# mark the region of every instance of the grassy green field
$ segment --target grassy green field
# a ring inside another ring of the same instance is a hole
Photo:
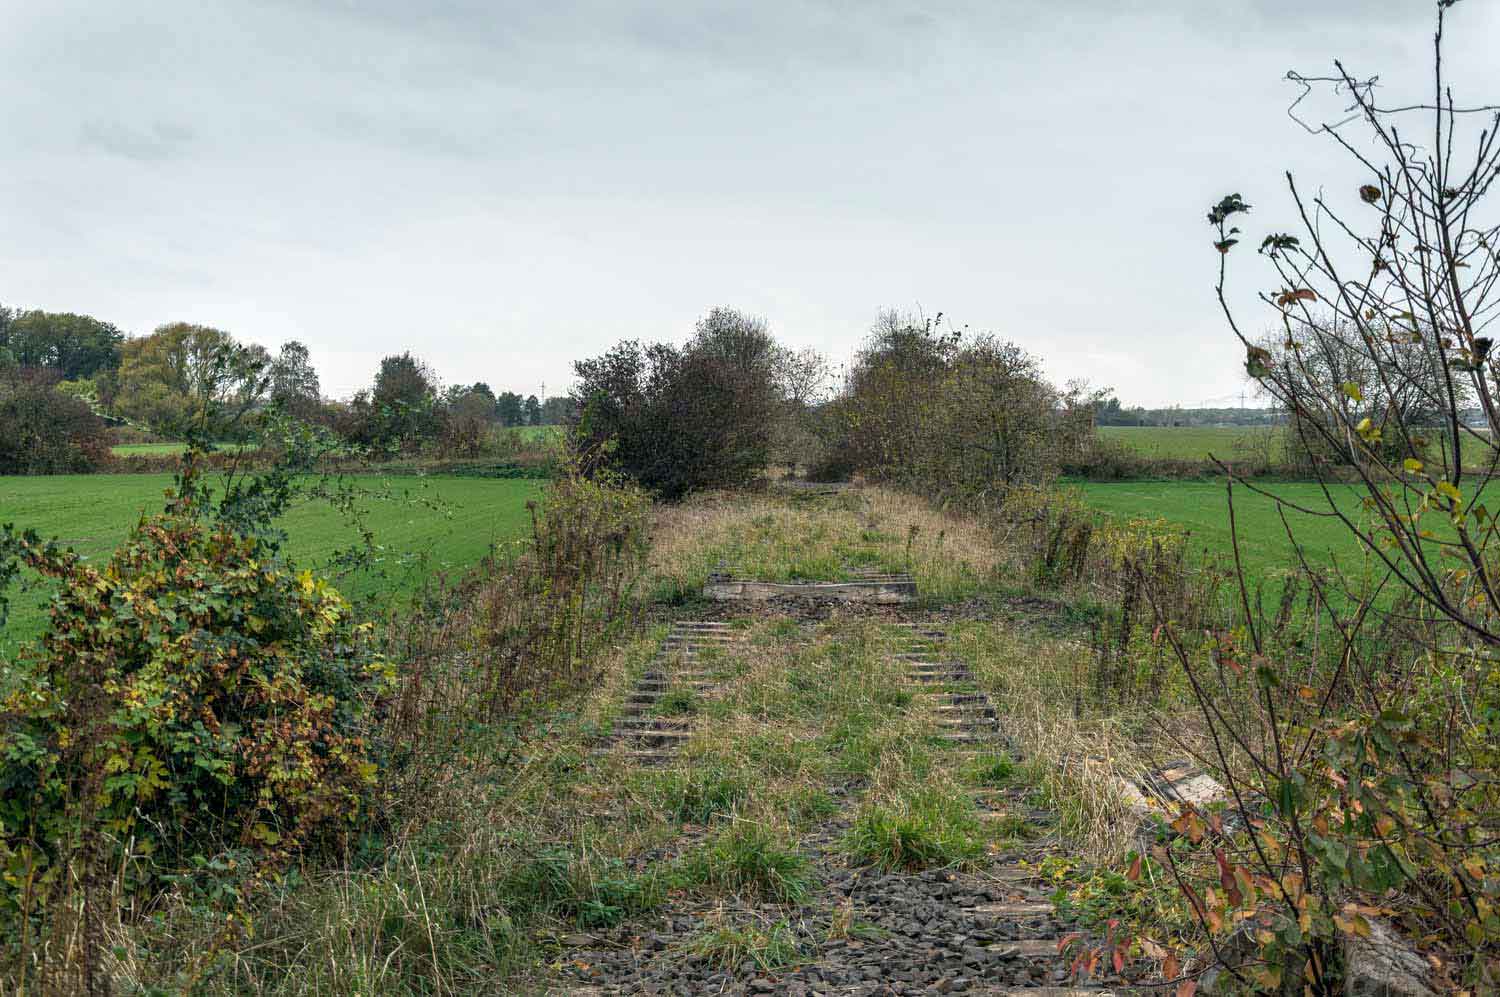
[[[179,442],[162,443],[121,444],[111,447],[112,454],[117,457],[138,456],[172,456],[182,453],[186,444]],[[218,446],[220,451],[233,452],[239,450],[242,444],[226,443]]]
[[[1097,429],[1102,437],[1123,443],[1143,456],[1160,459],[1206,461],[1210,455],[1226,461],[1243,461],[1252,457],[1268,457],[1273,464],[1286,460],[1285,427],[1106,427]],[[1484,467],[1493,455],[1488,448],[1476,445],[1472,439],[1466,439],[1464,446],[1465,467],[1474,470]]]
[[[1222,460],[1241,459],[1251,453],[1263,453],[1268,443],[1272,448],[1271,458],[1279,460],[1282,429],[1278,427],[1129,427],[1106,426],[1097,430],[1104,438],[1124,443],[1140,454],[1161,459],[1188,460],[1207,460],[1210,454]]]
[[[517,538],[530,526],[525,502],[539,495],[546,483],[532,480],[441,477],[379,479],[360,479],[370,490],[388,493],[388,497],[370,497],[361,503],[382,553],[376,569],[340,580],[339,587],[352,597],[385,600],[412,592],[435,573],[459,571],[475,563],[493,544]],[[142,512],[159,511],[170,474],[0,477],[0,522],[35,529],[45,537],[56,537],[88,558],[102,559],[121,541]],[[322,502],[294,507],[282,523],[289,535],[288,554],[301,566],[317,566],[357,540],[357,534],[340,513]],[[18,592],[13,588],[12,615],[0,637],[0,652],[38,634],[44,624],[45,591]]]
[[[1075,485],[1092,507],[1121,518],[1163,519],[1181,526],[1190,532],[1190,550],[1228,556],[1232,549],[1225,487],[1222,482],[1174,481],[1151,482],[1089,483]],[[1293,565],[1293,548],[1273,500],[1240,487],[1235,489],[1235,510],[1239,529],[1241,557],[1252,578]],[[1287,512],[1288,521],[1310,560],[1327,564],[1336,563],[1351,571],[1361,570],[1366,554],[1338,520]],[[1327,507],[1320,489],[1315,483],[1276,483],[1265,487],[1273,493],[1312,509]],[[1350,486],[1333,486],[1341,509],[1357,520],[1362,516],[1361,492]]]
[[[182,452],[185,444],[178,442],[150,443],[118,444],[111,447],[112,454],[118,457],[141,456],[171,456]],[[564,427],[548,425],[550,426],[536,426],[514,427],[511,431],[517,434],[527,443],[540,442],[561,442]],[[239,444],[220,444],[219,449],[226,451],[238,450]]]
[[[514,427],[513,431],[529,442],[534,441],[544,441],[549,442],[554,440],[561,441],[564,431],[564,427],[556,425],[546,425],[544,426],[536,426]]]

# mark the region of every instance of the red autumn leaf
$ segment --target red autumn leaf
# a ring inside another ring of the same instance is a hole
[[[1243,897],[1235,877],[1233,867],[1229,862],[1223,849],[1215,849],[1214,853],[1219,869],[1221,883],[1231,904],[1237,906],[1242,903]]]

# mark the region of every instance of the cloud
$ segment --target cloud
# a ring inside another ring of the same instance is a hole
[[[89,119],[79,126],[79,143],[87,151],[100,151],[107,154],[145,163],[159,163],[181,156],[195,139],[194,129],[158,120],[144,126],[113,119]]]
[[[9,150],[0,207],[10,249],[0,248],[7,301],[94,313],[138,332],[185,315],[272,346],[290,337],[308,341],[332,391],[365,385],[381,353],[417,348],[449,377],[508,387],[566,382],[571,363],[625,336],[676,338],[719,302],[766,314],[779,335],[847,358],[881,306],[923,304],[1052,356],[1059,379],[1081,373],[1115,385],[1126,402],[1178,402],[1239,390],[1240,360],[1215,308],[1203,208],[1227,190],[1241,190],[1270,224],[1284,167],[1337,184],[1349,166],[1286,119],[1288,66],[1318,71],[1338,56],[1358,72],[1384,72],[1391,96],[1426,87],[1432,5],[1424,0],[1161,0],[1145,4],[1105,0],[669,0],[161,0],[134,6],[79,0],[0,0],[0,110]],[[1492,6],[1455,7],[1453,72],[1476,69],[1462,96],[1497,95],[1496,69],[1485,48],[1500,26]]]

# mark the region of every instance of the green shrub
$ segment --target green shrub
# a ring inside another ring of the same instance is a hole
[[[0,377],[0,474],[49,474],[93,471],[109,459],[109,442],[102,422],[84,401],[58,391],[41,378]]]
[[[154,885],[180,871],[212,872],[216,863],[231,880],[319,841],[338,839],[364,817],[377,773],[370,728],[372,709],[392,674],[373,649],[370,630],[331,586],[307,572],[295,574],[256,538],[210,522],[192,497],[173,501],[164,515],[144,519],[102,567],[9,532],[2,539],[32,570],[59,583],[47,633],[15,661],[0,662],[0,854],[10,873],[0,891],[6,915],[28,916],[82,867],[118,869],[128,842],[138,860],[127,864],[127,890]]]
[[[572,450],[626,473],[645,488],[673,502],[694,491],[748,484],[768,462],[777,415],[783,407],[781,373],[786,352],[777,346],[762,321],[719,307],[699,322],[694,336],[684,347],[624,341],[602,356],[574,363],[578,383],[572,397],[582,413],[569,432]]]

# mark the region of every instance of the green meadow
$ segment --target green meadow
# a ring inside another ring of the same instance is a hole
[[[1137,427],[1105,426],[1097,430],[1104,439],[1123,443],[1143,456],[1160,459],[1205,461],[1211,456],[1224,460],[1242,458],[1251,453],[1263,453],[1269,444],[1272,459],[1280,459],[1284,428],[1267,426],[1222,427]]]
[[[1378,564],[1337,519],[1285,510],[1285,524],[1277,501],[1237,485],[1233,495],[1241,559],[1252,580],[1294,566],[1295,550],[1287,526],[1311,564],[1335,565],[1355,576]],[[1143,481],[1139,482],[1084,483],[1067,486],[1078,490],[1090,506],[1117,518],[1163,520],[1181,527],[1189,536],[1189,549],[1197,553],[1230,557],[1232,553],[1229,511],[1224,481]],[[1327,502],[1319,485],[1309,482],[1278,482],[1260,486],[1266,491],[1310,510],[1327,509]],[[1364,522],[1363,491],[1353,486],[1335,485],[1329,488],[1340,510],[1357,522]],[[1441,531],[1443,518],[1432,513],[1430,527]]]
[[[118,457],[145,456],[172,456],[180,454],[185,450],[185,444],[180,442],[119,444],[111,447],[111,453]],[[219,451],[232,452],[241,449],[241,445],[233,443],[218,444]]]
[[[545,481],[450,477],[366,477],[356,479],[370,494],[357,503],[380,551],[373,567],[336,580],[344,594],[382,606],[414,592],[436,574],[461,572],[476,563],[491,547],[523,536],[530,523],[525,503],[541,495]],[[33,529],[92,559],[102,560],[122,541],[141,515],[159,511],[173,476],[166,474],[0,477],[0,522]],[[322,502],[308,502],[291,509],[280,524],[288,534],[287,553],[300,566],[316,567],[358,542],[359,534],[343,513]],[[13,585],[11,615],[0,638],[0,653],[39,634],[44,625],[47,590],[39,587],[18,591]]]

